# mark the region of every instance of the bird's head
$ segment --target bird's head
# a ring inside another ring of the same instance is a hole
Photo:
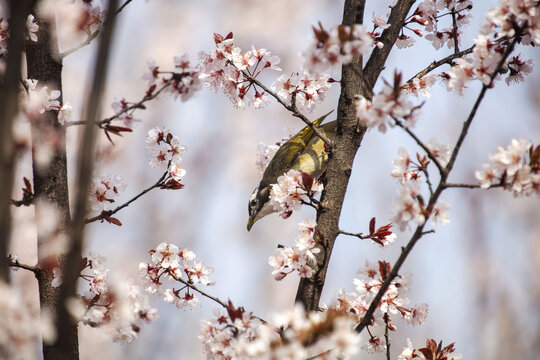
[[[272,206],[270,202],[270,193],[271,189],[270,185],[262,185],[254,190],[250,198],[248,206],[249,217],[247,225],[247,229],[249,232],[254,223],[259,219],[275,211]]]

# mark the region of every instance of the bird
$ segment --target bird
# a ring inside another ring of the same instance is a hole
[[[307,125],[281,146],[267,166],[264,172],[261,180],[259,186],[255,188],[250,198],[248,205],[248,209],[249,217],[247,225],[247,229],[249,232],[256,221],[276,211],[270,202],[271,188],[273,184],[277,183],[277,178],[291,170],[299,170],[311,175],[314,179],[318,179],[325,171],[329,157],[329,150],[327,146],[321,138],[315,134],[314,130]],[[337,129],[337,120],[332,121],[320,126],[326,117],[332,113],[333,110],[313,121],[313,125],[317,127],[320,133],[333,143]]]

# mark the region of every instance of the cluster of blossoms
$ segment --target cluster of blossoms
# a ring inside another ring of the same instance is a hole
[[[417,349],[414,348],[410,339],[407,339],[408,346],[404,348],[400,355],[398,356],[398,360],[410,360],[414,359],[423,360],[439,359],[444,360],[462,360],[462,354],[455,353],[454,342],[448,345],[443,347],[442,341],[437,344],[436,340],[430,339],[426,339],[426,347]]]
[[[303,55],[305,59],[304,67],[309,73],[318,74],[322,73],[329,68],[335,68],[340,65],[349,63],[355,58],[367,54],[371,49],[374,43],[372,36],[366,30],[363,25],[343,26],[337,26],[328,31],[319,22],[319,28],[313,27],[314,35],[313,40],[309,47],[304,51]]]
[[[516,196],[521,195],[540,194],[540,146],[535,147],[527,140],[522,138],[518,140],[513,139],[511,143],[506,149],[499,147],[497,152],[489,157],[493,164],[483,164],[483,170],[475,172],[476,178],[481,181],[481,187],[485,189],[495,185],[502,185],[506,190],[510,190]],[[529,155],[529,161],[527,161],[527,155]]]
[[[420,78],[415,77],[410,81],[404,84],[403,89],[409,93],[417,97],[421,94],[423,96],[427,98],[431,98],[431,92],[430,88],[434,85],[438,78],[438,75],[432,75],[428,74]]]
[[[298,304],[290,313],[274,315],[268,323],[264,323],[242,308],[234,308],[230,302],[227,308],[227,314],[216,314],[216,318],[212,321],[203,321],[199,337],[203,343],[208,358],[233,360],[242,359],[286,359],[297,360],[315,357],[322,354],[327,359],[348,359],[358,351],[358,345],[360,341],[360,335],[354,331],[354,319],[344,313],[332,309],[323,313],[319,312],[305,313],[302,307]]]
[[[46,86],[38,86],[38,80],[26,79],[25,83],[27,90],[27,96],[25,100],[24,109],[25,112],[30,119],[35,119],[37,118],[46,111],[54,111],[58,112],[58,122],[63,125],[65,121],[69,120],[73,111],[72,106],[68,103],[61,106],[59,99],[62,93],[58,90],[51,90]]]
[[[170,177],[166,184],[162,186],[162,188],[173,189],[180,189],[184,186],[180,183],[186,173],[185,169],[181,168],[182,154],[185,150],[185,146],[181,145],[178,137],[173,135],[168,130],[157,127],[149,130],[146,140],[147,147],[152,157],[149,164],[153,167],[158,167],[167,169]]]
[[[455,48],[456,41],[459,44],[461,33],[460,28],[469,23],[471,16],[470,11],[473,6],[471,0],[456,0],[452,1],[444,0],[424,0],[418,6],[410,17],[406,19],[405,24],[396,42],[397,48],[404,48],[409,47],[415,44],[415,40],[404,33],[404,29],[410,30],[418,36],[425,36],[426,39],[431,42],[435,49],[440,49],[446,44],[449,49]],[[449,27],[441,28],[440,21],[444,18],[449,19]],[[411,24],[421,25],[422,29],[410,29]]]
[[[384,133],[388,127],[393,127],[397,119],[404,118],[406,127],[412,127],[416,122],[421,105],[416,105],[412,103],[406,91],[402,90],[400,74],[396,74],[394,80],[394,85],[393,87],[388,84],[384,84],[382,90],[378,93],[373,95],[372,101],[369,100],[362,96],[358,97],[356,102],[357,110],[357,118],[364,123],[369,128],[375,128]]]
[[[151,263],[139,263],[139,271],[148,284],[146,291],[152,294],[160,294],[166,302],[175,304],[179,308],[192,308],[198,306],[200,301],[190,290],[190,285],[200,284],[209,286],[215,284],[208,276],[213,272],[212,268],[205,265],[198,259],[193,251],[179,248],[175,245],[162,242],[154,249],[149,251],[151,258]],[[184,285],[178,289],[172,288],[163,288],[163,281],[172,282],[179,282]]]
[[[13,359],[20,358],[31,359],[36,357],[36,343],[43,341],[47,344],[53,343],[56,338],[56,333],[51,314],[46,311],[40,312],[39,307],[27,296],[34,293],[31,291],[18,291],[3,281],[0,284],[0,317],[2,320],[0,323],[0,358],[5,359]]]
[[[489,85],[490,81],[513,38],[517,36],[520,44],[535,46],[540,44],[540,13],[537,2],[530,0],[517,2],[509,0],[502,0],[500,6],[492,8],[486,16],[480,35],[474,39],[475,47],[471,58],[465,58],[457,59],[454,65],[448,72],[441,75],[447,82],[447,90],[455,90],[462,96],[467,84],[473,79],[478,79],[485,85]],[[508,74],[505,81],[508,85],[523,81],[524,76],[532,71],[532,60],[522,60],[519,55],[507,60],[500,70]],[[517,30],[522,32],[517,34]]]
[[[214,34],[214,39],[216,46],[216,50],[199,53],[199,67],[206,85],[216,90],[221,89],[236,107],[241,108],[252,105],[256,108],[262,108],[268,101],[268,96],[263,90],[259,91],[253,80],[257,78],[265,69],[281,70],[277,65],[280,61],[279,57],[271,54],[271,52],[265,49],[258,49],[254,47],[250,50],[244,52],[238,47],[234,45],[233,33],[230,33],[224,37],[218,34]]]
[[[80,299],[71,299],[68,303],[68,307],[73,316],[85,324],[95,327],[101,327],[111,336],[114,341],[130,343],[136,338],[143,322],[151,322],[156,320],[158,316],[157,310],[150,306],[148,299],[141,288],[130,281],[124,281],[117,283],[111,283],[109,276],[109,270],[105,268],[105,258],[96,254],[92,254],[85,259],[86,263],[80,277],[88,282],[88,288]],[[53,285],[57,286],[61,283],[61,279],[56,276]]]
[[[142,78],[148,81],[149,88],[146,93],[146,99],[155,96],[155,91],[159,81],[166,91],[172,94],[175,99],[179,97],[182,102],[189,100],[194,94],[202,88],[202,81],[201,83],[202,74],[193,67],[190,62],[187,53],[180,57],[176,56],[173,58],[174,66],[174,71],[160,71],[159,67],[156,63],[154,59],[150,58],[147,62],[147,69]]]
[[[294,210],[298,210],[303,203],[311,204],[313,200],[313,196],[322,191],[323,187],[322,183],[314,180],[314,179],[311,175],[299,170],[289,170],[287,173],[277,178],[277,184],[272,184],[271,188],[270,201],[274,210],[278,211],[279,215],[285,219],[289,217]]]
[[[317,225],[314,220],[306,220],[298,224],[299,234],[296,240],[294,247],[280,246],[277,250],[275,255],[270,257],[268,261],[274,270],[272,274],[275,279],[279,281],[292,272],[297,271],[300,277],[310,278],[312,276],[316,262],[315,254],[319,253],[320,249],[317,244],[317,239],[319,235],[316,229]]]
[[[418,225],[422,225],[426,220],[427,212],[421,196],[420,187],[421,173],[428,174],[428,166],[430,162],[426,155],[422,157],[417,153],[416,155],[417,163],[412,160],[408,151],[401,147],[398,150],[399,156],[393,160],[394,168],[391,172],[391,176],[396,177],[402,186],[399,190],[399,195],[394,201],[394,214],[393,221],[397,223],[402,231],[408,227],[410,221],[414,220]],[[438,143],[432,139],[426,145],[441,166],[445,167],[450,158],[452,148],[448,145],[443,145]],[[450,223],[446,211],[450,208],[449,204],[441,200],[439,200],[431,213],[431,219],[433,226],[439,221],[443,224]]]
[[[73,43],[77,41],[81,41],[81,36],[85,35],[90,36],[100,29],[105,17],[104,13],[98,6],[94,6],[95,2],[82,0],[44,0],[39,3],[39,14],[50,21],[57,21],[58,30],[57,32],[61,39],[62,43]]]
[[[98,211],[109,211],[115,204],[115,200],[119,195],[120,192],[125,190],[126,186],[127,186],[120,175],[113,176],[104,172],[101,176],[93,178],[91,187],[90,188],[90,202],[93,210]]]
[[[312,74],[305,72],[301,75],[296,72],[288,76],[284,74],[277,78],[275,82],[272,84],[271,89],[285,102],[289,102],[294,101],[296,105],[311,112],[313,110],[315,105],[323,101],[334,80],[330,78],[327,74]]]
[[[384,328],[385,324],[388,323],[388,328],[393,331],[397,329],[391,318],[392,315],[399,315],[407,324],[418,325],[424,321],[427,316],[428,308],[426,304],[417,304],[412,307],[406,307],[410,302],[407,293],[408,282],[404,277],[399,277],[392,282],[379,303],[376,311],[373,316],[372,328],[369,332],[370,338],[364,349],[371,353],[378,352],[383,352],[386,348],[385,342],[380,335],[376,335],[376,329]],[[357,292],[346,292],[343,288],[340,292],[334,309],[351,315],[355,318],[355,322],[359,322],[363,319],[370,304],[381,287],[391,270],[390,264],[381,260],[377,264],[366,262],[366,267],[359,270],[358,274],[360,278],[354,280]]]

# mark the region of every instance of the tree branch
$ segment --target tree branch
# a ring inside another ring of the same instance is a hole
[[[432,62],[432,63],[412,77],[406,82],[408,83],[412,82],[416,78],[421,78],[437,68],[445,64],[451,65],[454,59],[460,58],[465,55],[472,53],[476,45],[473,45],[467,49],[450,55],[440,60]]]
[[[90,224],[88,223],[94,222],[98,220],[102,220],[113,215],[124,208],[128,206],[142,196],[152,190],[163,185],[163,182],[167,176],[169,172],[165,170],[165,172],[156,183],[149,187],[144,190],[135,196],[125,203],[117,207],[113,210],[108,211],[104,211],[99,215],[85,220],[85,224]]]

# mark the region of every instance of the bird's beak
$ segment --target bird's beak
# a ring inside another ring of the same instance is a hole
[[[247,226],[247,230],[250,231],[255,221],[254,222],[254,217],[250,216],[248,220]]]

